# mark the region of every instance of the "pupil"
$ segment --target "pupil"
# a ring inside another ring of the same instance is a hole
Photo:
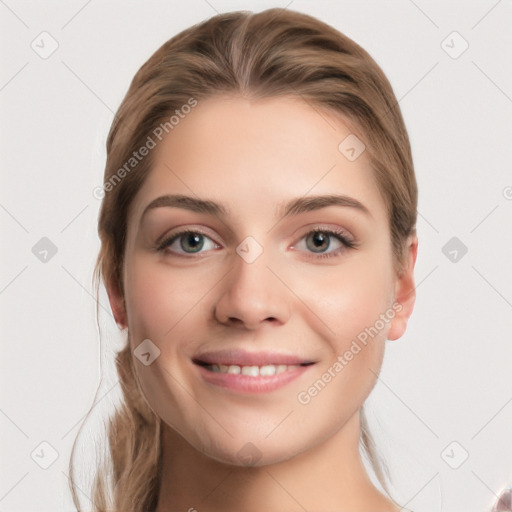
[[[316,232],[312,235],[314,242],[314,249],[327,249],[329,246],[329,238],[324,233],[320,232]],[[317,242],[321,243],[319,244],[321,245],[317,245]]]
[[[190,248],[194,251],[200,250],[204,244],[204,240],[202,240],[202,235],[200,234],[194,233],[190,233],[184,238],[185,242],[185,244],[184,244],[182,239],[182,247],[185,251]],[[187,243],[190,247],[186,247]]]

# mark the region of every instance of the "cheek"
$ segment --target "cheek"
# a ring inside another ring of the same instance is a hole
[[[182,272],[174,272],[165,265],[134,258],[133,264],[127,267],[126,303],[130,330],[139,337],[142,336],[156,339],[161,345],[170,336],[173,330],[200,301],[204,293],[200,279],[191,277]]]
[[[194,313],[194,307],[205,293],[199,286],[190,286],[190,278],[183,273],[175,272],[164,264],[157,264],[142,256],[132,258],[126,268],[126,303],[129,327],[129,338],[132,350],[136,349],[143,340],[149,339],[157,346],[160,352],[158,357],[148,366],[141,364],[136,357],[134,362],[141,389],[146,401],[154,412],[170,426],[174,428],[181,420],[177,420],[176,411],[180,411],[180,418],[185,418],[194,411],[194,403],[185,389],[189,389],[187,368],[183,356],[189,337],[183,334],[190,324],[186,322]]]
[[[309,305],[316,314],[309,317],[309,328],[316,333],[321,332],[330,352],[323,360],[314,377],[297,397],[298,401],[313,418],[329,417],[329,425],[339,425],[344,423],[350,415],[362,405],[373,388],[380,370],[384,356],[385,342],[391,316],[386,317],[389,308],[390,284],[385,266],[376,263],[372,266],[364,265],[364,271],[351,265],[331,275],[327,278],[316,282],[316,287],[311,286],[307,291],[310,297]]]
[[[383,263],[360,260],[355,259],[345,266],[341,265],[335,271],[331,268],[329,273],[302,281],[303,296],[308,297],[309,304],[316,314],[317,322],[321,320],[325,326],[323,330],[327,339],[331,339],[331,346],[337,354],[344,352],[351,341],[377,323],[379,333],[383,338],[387,333],[389,321],[382,325],[381,316],[391,307],[390,298],[392,289],[389,270]]]

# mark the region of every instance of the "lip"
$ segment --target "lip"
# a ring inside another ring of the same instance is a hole
[[[298,378],[309,370],[316,362],[293,355],[268,351],[250,352],[243,350],[232,349],[215,351],[203,352],[192,358],[194,365],[198,370],[200,376],[208,383],[227,389],[243,393],[267,393],[278,389]],[[230,365],[245,366],[286,365],[295,367],[271,376],[261,376],[255,377],[247,375],[213,372],[207,369],[205,365]]]
[[[295,355],[268,351],[251,352],[237,349],[231,349],[229,350],[210,351],[201,353],[193,357],[192,360],[195,364],[201,363],[246,366],[283,365],[304,365],[314,363],[315,361],[302,358]]]
[[[283,387],[287,384],[296,379],[308,371],[314,364],[306,366],[298,366],[273,376],[263,376],[253,377],[248,375],[223,373],[216,373],[209,370],[204,366],[198,364],[194,364],[200,375],[206,382],[223,388],[242,393],[267,393]]]

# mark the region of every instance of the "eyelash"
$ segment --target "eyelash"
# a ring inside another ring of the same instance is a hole
[[[318,232],[326,234],[335,238],[341,242],[343,246],[332,252],[326,253],[309,253],[313,255],[313,259],[322,259],[339,256],[341,252],[343,252],[348,249],[356,248],[358,247],[358,243],[347,238],[344,231],[333,229],[318,227],[316,227],[305,234],[299,241],[304,239],[310,235]],[[198,234],[208,238],[218,245],[210,236],[200,230],[183,229],[164,239],[156,248],[157,251],[164,252],[168,246],[185,234]],[[177,255],[187,258],[192,258],[197,257],[191,253],[187,255],[179,254]],[[201,253],[195,253],[201,257]]]

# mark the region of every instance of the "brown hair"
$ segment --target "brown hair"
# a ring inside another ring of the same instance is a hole
[[[101,278],[123,292],[122,272],[127,226],[128,208],[151,168],[152,158],[151,152],[129,172],[118,173],[135,151],[144,145],[155,128],[193,99],[197,101],[222,93],[236,94],[254,98],[285,96],[299,97],[317,107],[341,114],[346,121],[351,123],[365,144],[378,185],[387,208],[396,272],[402,272],[407,237],[415,232],[417,197],[417,188],[408,136],[398,104],[390,84],[380,68],[364,49],[332,27],[310,16],[289,10],[270,9],[256,14],[242,11],[220,14],[183,31],[162,45],[137,72],[116,114],[107,139],[107,159],[104,178],[106,192],[101,205],[98,228],[101,244],[93,278],[97,288]],[[135,373],[128,341],[124,348],[116,354],[116,364],[123,394],[121,406],[110,416],[107,430],[112,469],[105,464],[98,469],[92,491],[95,512],[106,511],[112,502],[115,511],[148,511],[156,508],[160,482],[160,420],[144,401]],[[361,411],[361,445],[383,489],[388,490],[382,464],[379,460],[362,406]],[[74,444],[70,462],[70,487],[75,505],[80,508],[73,477]]]

